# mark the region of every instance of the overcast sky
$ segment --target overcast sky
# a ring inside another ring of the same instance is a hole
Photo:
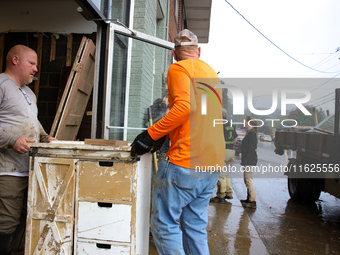
[[[313,71],[291,59],[266,39],[250,25],[224,0],[213,0],[212,6],[209,43],[200,45],[202,49],[201,59],[212,66],[221,78],[255,78],[265,78],[269,77],[276,78],[290,77],[295,78],[323,77],[327,80],[337,75],[340,79],[340,50],[336,52],[337,48],[340,47],[340,0],[229,0],[227,1],[255,27],[275,44],[285,52],[305,65],[321,71],[333,73],[324,73]],[[340,83],[333,80],[327,83],[309,87],[306,82],[304,86],[311,92],[312,97],[309,103],[317,106],[333,96],[325,96],[332,93],[336,87],[340,87]],[[255,102],[255,107],[271,106],[271,97],[263,97]],[[334,112],[334,101],[318,106]],[[267,88],[257,88],[258,95],[271,94]]]

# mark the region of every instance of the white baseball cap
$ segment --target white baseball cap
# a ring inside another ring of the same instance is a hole
[[[198,41],[197,37],[194,33],[187,29],[185,29],[181,31],[175,36],[175,46],[193,45],[197,46],[198,45]],[[186,38],[190,40],[189,42],[182,42],[183,38]]]

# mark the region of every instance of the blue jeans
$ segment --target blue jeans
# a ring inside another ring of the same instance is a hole
[[[205,255],[209,254],[206,229],[208,221],[207,210],[208,204],[219,177],[220,172],[196,172],[195,170],[177,166],[163,159],[154,180],[152,194],[152,204],[151,227],[153,237],[157,250],[160,255],[181,255],[186,254],[201,255]]]

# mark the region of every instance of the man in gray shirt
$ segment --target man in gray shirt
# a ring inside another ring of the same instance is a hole
[[[14,237],[14,233],[20,222],[21,213],[26,209],[27,190],[28,184],[29,157],[28,152],[30,148],[28,143],[39,142],[49,142],[56,139],[47,135],[37,118],[37,110],[35,93],[25,85],[32,82],[37,69],[37,55],[35,51],[23,45],[15,45],[8,53],[6,59],[6,68],[5,72],[0,74],[0,254],[4,255],[11,254],[10,246]]]

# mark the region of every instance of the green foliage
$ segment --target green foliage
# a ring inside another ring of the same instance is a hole
[[[292,119],[296,120],[298,124],[296,125],[301,126],[315,126],[316,124],[314,119],[313,108],[313,107],[306,106],[306,107],[311,114],[312,115],[305,115],[297,108],[296,108],[290,112],[287,118],[288,119]],[[326,118],[326,115],[322,108],[320,108],[316,110],[317,114],[317,118],[319,123],[325,118]]]
[[[228,89],[224,88],[223,90],[222,88],[222,108],[225,108],[228,112],[228,114],[230,110],[228,109],[230,109],[229,106],[229,102],[230,100],[228,98]]]

